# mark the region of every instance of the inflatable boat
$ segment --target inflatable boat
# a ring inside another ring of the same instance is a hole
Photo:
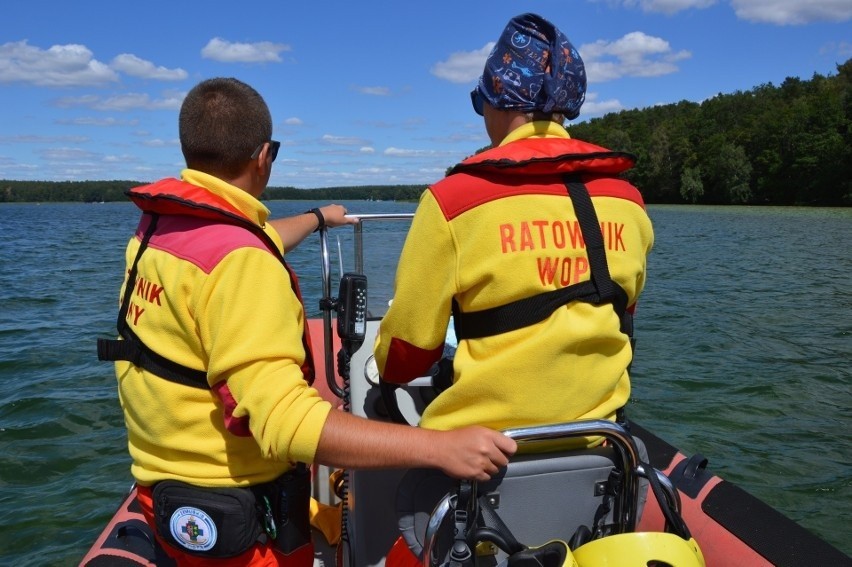
[[[313,497],[338,527],[333,530],[313,528],[316,567],[355,567],[432,565],[573,567],[670,565],[675,566],[852,566],[852,558],[740,488],[714,474],[703,455],[686,455],[639,424],[591,420],[506,430],[521,446],[544,447],[550,442],[577,437],[598,437],[604,441],[592,449],[521,451],[489,484],[454,481],[437,472],[420,470],[334,471],[318,465],[313,468]],[[372,300],[371,288],[391,290],[394,272],[365,277],[365,231],[378,224],[410,220],[411,214],[364,214],[353,228],[350,270],[344,273],[339,241],[340,273],[337,296],[333,295],[328,233],[319,232],[323,280],[323,317],[308,320],[315,353],[319,391],[341,409],[368,418],[415,423],[435,390],[431,374],[402,387],[392,387],[378,378],[371,349],[382,314],[367,306],[386,304],[387,299]],[[154,538],[135,500],[135,487],[130,487],[122,502],[80,563],[85,566],[174,565]],[[451,356],[454,345],[449,332],[445,353]]]

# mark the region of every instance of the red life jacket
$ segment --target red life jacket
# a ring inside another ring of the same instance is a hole
[[[272,239],[256,224],[223,198],[203,188],[175,179],[164,179],[156,183],[131,189],[125,193],[144,213],[152,217],[130,270],[117,321],[118,332],[122,339],[98,339],[98,359],[104,361],[129,361],[162,378],[193,387],[209,389],[206,369],[195,369],[184,366],[163,357],[144,345],[127,324],[126,315],[136,278],[138,262],[156,228],[160,215],[180,215],[196,217],[244,228],[258,237],[272,255],[277,257],[288,273],[293,291],[304,308],[297,277]],[[302,339],[306,355],[301,370],[306,381],[311,385],[315,375],[310,337],[306,323]]]
[[[633,166],[635,159],[630,153],[612,151],[580,140],[560,138],[537,138],[517,141],[475,155],[454,166],[445,179],[430,189],[446,214],[453,216],[486,202],[511,195],[544,193],[566,195],[572,201],[586,246],[591,274],[590,280],[481,311],[463,312],[455,299],[452,304],[456,336],[459,340],[493,336],[537,323],[549,317],[556,309],[574,300],[598,305],[611,304],[621,321],[621,331],[633,340],[633,320],[627,304],[627,293],[610,276],[598,220],[591,196],[609,196],[630,200],[644,207],[641,195],[632,185],[608,181]],[[593,180],[594,190],[585,184]]]

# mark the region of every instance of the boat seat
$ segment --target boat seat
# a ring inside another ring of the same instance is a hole
[[[594,449],[517,456],[490,481],[477,484],[478,495],[485,495],[494,510],[518,541],[533,547],[554,539],[569,540],[581,525],[591,529],[597,518],[607,525],[613,521],[612,509],[607,510],[604,501],[611,472],[616,466],[616,459],[612,449],[603,447]],[[459,482],[434,469],[414,469],[407,472],[400,482],[397,494],[397,512],[399,528],[409,548],[419,557],[427,543],[427,529],[431,516],[442,499],[458,487]],[[437,535],[440,549],[448,550],[453,527],[450,520],[444,522]]]
[[[648,459],[642,440],[632,437],[618,425],[602,421],[589,421],[506,431],[518,441],[521,449],[503,469],[488,482],[476,484],[476,495],[483,497],[518,543],[533,547],[555,540],[570,541],[584,527],[597,536],[632,531],[644,505],[647,483],[634,474],[638,464]],[[399,529],[409,548],[415,555],[422,558],[429,552],[437,560],[444,559],[452,545],[454,496],[458,491],[460,482],[432,469],[415,469],[406,472],[399,483],[396,502]],[[593,431],[607,435],[608,444],[589,449],[556,450],[530,452],[530,442],[580,436]],[[478,554],[492,555],[499,563],[506,555],[495,546],[478,546]]]

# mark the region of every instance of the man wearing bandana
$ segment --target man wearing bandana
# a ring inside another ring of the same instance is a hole
[[[580,54],[561,31],[539,15],[525,13],[510,20],[485,63],[483,73],[471,95],[474,110],[482,116],[492,147],[454,166],[447,177],[427,189],[421,198],[398,265],[393,302],[381,325],[374,353],[383,380],[402,384],[427,373],[442,354],[451,320],[459,343],[453,359],[452,383],[423,411],[421,426],[443,430],[473,424],[499,429],[591,418],[619,420],[630,395],[629,367],[632,357],[632,315],[645,282],[646,258],[653,244],[653,231],[640,192],[620,176],[634,164],[634,156],[571,138],[562,122],[577,119],[586,94],[586,73]]]

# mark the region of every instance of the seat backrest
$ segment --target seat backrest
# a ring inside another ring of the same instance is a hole
[[[529,546],[537,546],[553,539],[569,540],[581,525],[591,529],[601,513],[601,521],[607,524],[611,522],[612,511],[603,507],[605,498],[608,493],[607,484],[616,465],[613,450],[603,447],[594,449],[561,452],[542,455],[524,455],[511,462],[504,478],[498,482],[491,481],[478,487],[480,494],[485,494],[492,506],[517,540]]]
[[[554,539],[569,540],[580,526],[591,528],[600,514],[606,524],[611,521],[612,513],[604,506],[610,474],[616,465],[616,458],[611,448],[600,448],[519,455],[513,458],[509,465],[489,482],[477,485],[478,495],[485,495],[490,505],[515,538],[524,545],[537,546]],[[457,489],[458,483],[437,471],[420,469],[409,471],[401,481],[397,496],[397,511],[401,533],[414,553],[420,555],[427,544],[427,528],[430,521],[440,526],[430,547],[442,558],[452,544],[452,517],[434,517],[434,514],[452,516],[444,511],[436,511],[436,507],[443,498]],[[492,551],[500,561],[506,556],[494,546]]]

